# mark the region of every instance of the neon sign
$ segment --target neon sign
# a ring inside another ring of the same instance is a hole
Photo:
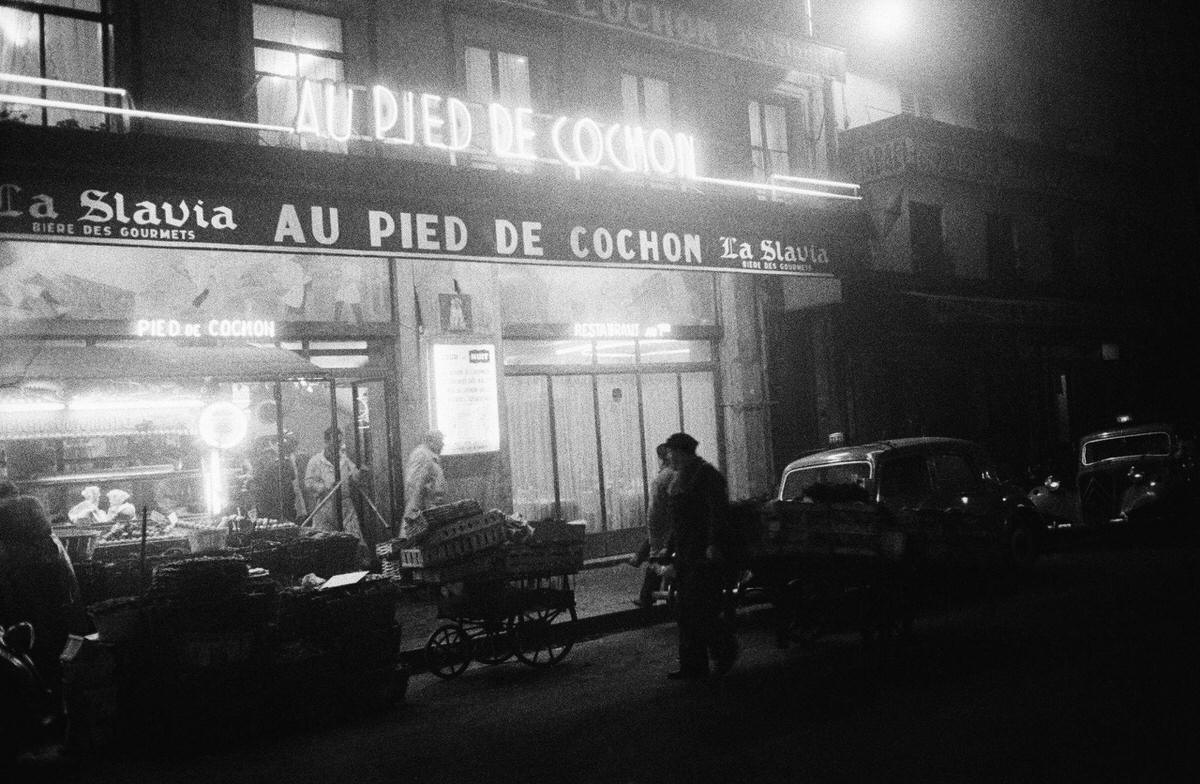
[[[452,154],[462,151],[505,159],[551,162],[572,167],[578,176],[584,169],[605,169],[632,174],[651,174],[724,187],[740,188],[773,194],[860,201],[858,184],[774,173],[765,183],[703,176],[698,171],[695,137],[660,129],[563,116],[547,118],[526,107],[510,108],[496,103],[474,109],[456,98],[406,91],[398,94],[380,85],[371,88],[330,81],[298,80],[298,111],[291,126],[133,109],[125,90],[0,72],[0,86],[9,83],[105,95],[105,103],[86,103],[0,91],[0,104],[63,109],[116,117],[319,137],[343,143],[355,137],[385,144],[419,146]],[[194,233],[191,229],[120,227],[120,236],[137,239],[190,240]],[[161,220],[153,204],[137,203],[144,211],[133,216],[133,222],[174,224],[180,220],[164,203]],[[124,219],[122,209],[101,202],[106,193],[98,193],[95,220]],[[370,93],[369,121],[356,121],[356,95]],[[230,215],[212,215],[213,228],[234,228]],[[47,223],[47,233],[76,233],[70,226]],[[84,233],[113,237],[111,227],[98,227]],[[197,204],[193,210],[197,226],[204,220]],[[473,110],[486,114],[484,123],[476,123]],[[188,204],[179,205],[184,221],[189,217]]]
[[[536,114],[528,107],[509,107],[495,102],[476,109],[486,122],[476,123],[472,108],[457,98],[407,90],[397,93],[380,84],[368,89],[334,82],[299,79],[298,106],[294,132],[342,142],[354,138],[372,138],[384,144],[419,146],[453,152],[470,150],[488,153],[500,159],[533,160],[550,159],[576,169],[609,166],[617,171],[696,179],[697,173],[694,137],[657,128],[648,129],[621,123],[602,123],[588,117],[559,116],[551,120]],[[371,110],[365,113],[371,128],[356,127],[355,94],[369,95]]]
[[[174,319],[138,319],[133,325],[133,334],[138,337],[163,338],[237,338],[274,339],[276,335],[276,324],[274,320],[251,319],[211,319],[206,322],[184,322]]]

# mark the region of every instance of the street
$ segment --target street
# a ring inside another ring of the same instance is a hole
[[[740,632],[743,654],[733,671],[720,681],[688,684],[664,679],[674,664],[675,625],[668,623],[582,642],[555,668],[535,669],[511,662],[490,668],[477,665],[448,683],[424,673],[413,677],[405,704],[385,713],[231,748],[170,748],[138,760],[107,759],[44,772],[81,782],[383,782],[568,781],[572,782],[767,781],[1195,781],[1200,773],[1192,741],[1200,719],[1197,703],[1199,557],[1194,547],[1099,543],[1046,556],[1023,588],[996,601],[974,601],[920,615],[908,648],[879,670],[864,657],[857,635],[847,631],[779,651],[765,610],[743,611]]]

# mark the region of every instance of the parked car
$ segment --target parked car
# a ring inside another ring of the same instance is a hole
[[[834,449],[807,455],[789,464],[782,473],[777,502],[834,501],[864,501],[877,503],[888,510],[906,536],[906,545],[912,557],[928,563],[958,564],[967,566],[1000,565],[1023,571],[1033,565],[1042,543],[1045,524],[1020,488],[1001,482],[983,447],[972,442],[953,438],[925,437],[891,440]]]
[[[1156,423],[1120,427],[1091,433],[1080,440],[1075,471],[1075,488],[1067,487],[1058,476],[1048,476],[1043,486],[1034,488],[1030,493],[1031,502],[1054,527],[1075,526],[1090,530],[1112,525],[1140,526],[1181,520],[1196,509],[1200,479],[1197,463],[1195,426],[1185,423]]]

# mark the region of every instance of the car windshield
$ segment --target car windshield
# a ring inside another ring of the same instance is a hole
[[[1169,455],[1171,451],[1171,438],[1167,432],[1152,432],[1099,439],[1083,444],[1082,461],[1085,465],[1110,459],[1148,455]]]
[[[870,477],[870,464],[865,461],[799,468],[788,473],[785,477],[780,495],[781,500],[801,500],[807,490],[818,484],[833,485],[847,485],[863,488]]]

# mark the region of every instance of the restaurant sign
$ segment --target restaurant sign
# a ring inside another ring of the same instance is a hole
[[[845,78],[846,60],[845,51],[811,40],[784,35],[777,29],[756,29],[697,13],[676,3],[635,0],[492,0],[503,5],[523,7],[586,24],[600,26],[677,45],[717,52],[724,55],[774,66],[813,72],[839,79]]]
[[[264,194],[240,195],[158,189],[112,182],[90,182],[68,186],[0,176],[0,238],[306,253],[450,259],[454,260],[733,271],[803,275],[832,275],[844,251],[833,237],[805,230],[783,215],[741,220],[725,211],[711,214],[681,212],[666,205],[654,211],[618,205],[607,211],[590,203],[586,212],[575,213],[553,205],[507,209],[486,201],[467,208],[460,203],[449,209],[419,199],[400,196],[385,201],[290,194],[272,198]]]

